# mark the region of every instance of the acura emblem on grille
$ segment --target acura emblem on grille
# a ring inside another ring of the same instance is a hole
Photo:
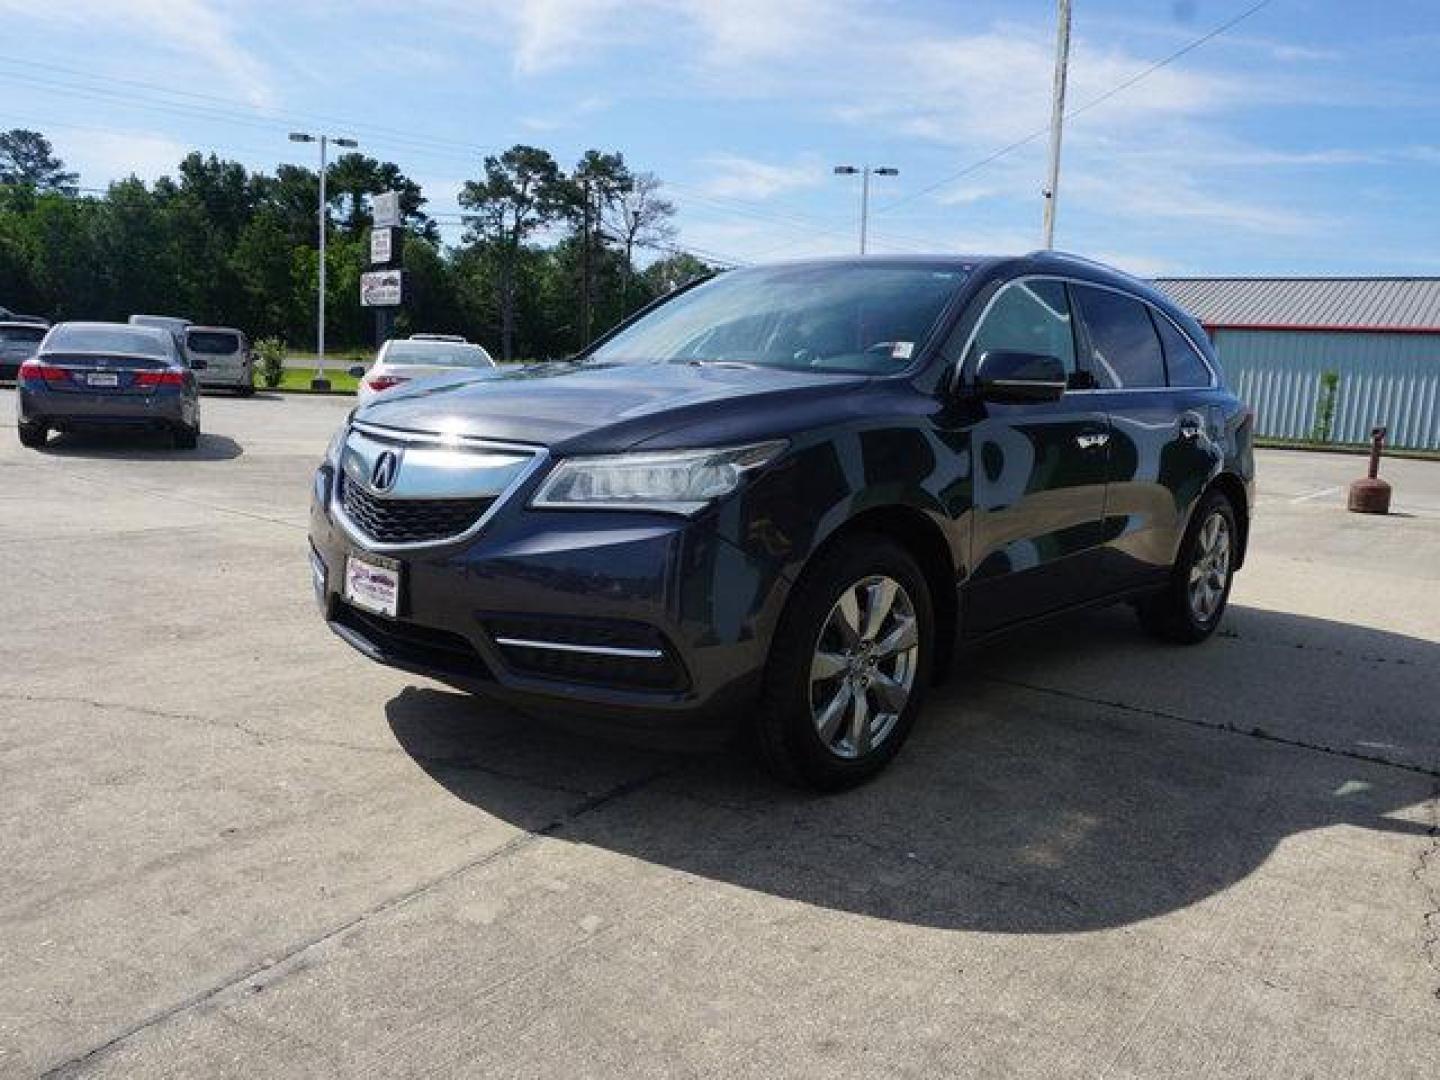
[[[387,491],[393,486],[398,472],[399,458],[395,452],[387,450],[381,453],[376,460],[371,473],[370,482],[373,489],[380,492]]]

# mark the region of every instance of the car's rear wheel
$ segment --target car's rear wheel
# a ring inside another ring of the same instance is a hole
[[[176,449],[195,449],[198,445],[200,433],[199,425],[187,425],[181,424],[172,429],[172,436],[173,444]]]
[[[20,422],[17,428],[19,441],[23,447],[40,449],[46,445],[49,433],[47,425],[41,424]]]
[[[1143,626],[1157,637],[1185,644],[1199,643],[1209,637],[1218,626],[1226,606],[1233,579],[1238,534],[1233,506],[1223,493],[1212,490],[1203,497],[1195,512],[1165,590],[1140,602],[1138,609]]]
[[[762,759],[782,780],[835,791],[863,782],[882,770],[901,748],[921,708],[933,661],[933,607],[924,574],[906,550],[882,536],[860,535],[844,539],[808,568],[789,600],[771,650],[756,735]]]

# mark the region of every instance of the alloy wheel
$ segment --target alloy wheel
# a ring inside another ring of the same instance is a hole
[[[1198,535],[1195,555],[1190,570],[1188,584],[1189,601],[1192,613],[1199,622],[1207,623],[1216,616],[1224,597],[1229,575],[1231,549],[1230,526],[1225,514],[1215,511],[1205,520]]]
[[[813,652],[810,676],[810,703],[815,730],[823,745],[839,758],[852,759],[862,757],[886,740],[895,729],[913,690],[920,654],[919,624],[912,600],[900,582],[884,575],[871,575],[853,583],[842,592],[823,624]]]

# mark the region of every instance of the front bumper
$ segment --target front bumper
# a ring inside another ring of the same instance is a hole
[[[400,610],[396,619],[367,613],[344,600],[342,583],[348,555],[366,556],[368,548],[329,511],[333,473],[326,465],[316,473],[310,531],[312,569],[318,601],[333,632],[374,660],[536,713],[685,745],[727,733],[759,691],[768,649],[789,583],[778,562],[757,561],[719,535],[714,514],[692,519],[650,513],[534,510],[526,506],[537,477],[511,497],[473,538],[402,553]]]

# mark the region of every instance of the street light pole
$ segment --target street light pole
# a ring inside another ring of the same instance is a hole
[[[289,139],[293,142],[318,142],[319,148],[318,248],[319,256],[317,315],[317,358],[315,371],[311,383],[312,389],[329,389],[329,382],[324,373],[325,337],[325,319],[327,280],[326,248],[327,244],[327,150],[330,140],[340,147],[355,148],[359,143],[352,138],[332,137],[325,134],[316,135],[299,132],[290,132]]]
[[[1048,180],[1044,191],[1043,248],[1047,250],[1053,249],[1054,232],[1058,195],[1060,162],[1071,28],[1071,0],[1058,0],[1058,15],[1056,56],[1052,100],[1049,153]]]
[[[862,175],[862,181],[859,224],[859,252],[862,256],[866,253],[868,225],[868,206],[871,175],[882,176],[898,176],[898,169],[891,167],[857,167],[849,165],[840,165],[833,168],[834,175]]]

